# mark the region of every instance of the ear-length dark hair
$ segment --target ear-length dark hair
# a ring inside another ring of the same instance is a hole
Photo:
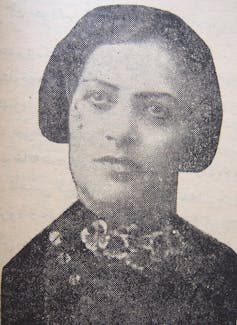
[[[51,56],[43,76],[39,92],[39,124],[43,135],[50,140],[59,143],[67,143],[69,139],[68,120],[69,109],[74,92],[77,86],[86,61],[90,54],[100,45],[157,40],[162,41],[168,49],[173,50],[181,67],[190,73],[193,79],[197,79],[197,83],[194,88],[201,94],[198,109],[193,116],[190,109],[190,133],[185,142],[185,151],[180,171],[201,171],[211,163],[217,148],[222,118],[222,107],[218,83],[212,56],[208,47],[201,39],[182,19],[171,13],[154,8],[135,5],[113,5],[95,8],[80,19],[76,25],[63,40],[58,43]]]

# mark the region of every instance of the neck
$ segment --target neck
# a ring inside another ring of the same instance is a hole
[[[86,192],[78,188],[78,196],[80,201],[89,209],[100,218],[104,219],[112,227],[116,227],[122,225],[128,225],[132,223],[135,223],[143,228],[149,228],[153,229],[159,225],[168,216],[176,213],[177,191],[177,187],[178,177],[162,189],[153,185],[143,191],[140,195],[128,197],[126,197],[126,200],[118,199],[112,202],[102,201],[98,201],[94,199]]]

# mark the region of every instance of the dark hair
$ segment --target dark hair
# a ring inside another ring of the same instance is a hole
[[[201,171],[211,163],[217,148],[222,117],[222,107],[218,83],[212,56],[208,47],[201,39],[183,20],[171,13],[154,8],[135,5],[114,5],[99,7],[94,9],[81,18],[75,26],[63,40],[58,43],[51,56],[43,76],[39,92],[39,124],[43,135],[52,141],[60,143],[67,143],[69,139],[68,122],[68,116],[70,104],[87,59],[97,46],[105,44],[111,44],[157,40],[161,40],[168,49],[173,50],[181,68],[192,76],[196,83],[192,91],[201,93],[198,111],[193,118],[190,109],[190,134],[185,141],[186,150],[180,171]]]

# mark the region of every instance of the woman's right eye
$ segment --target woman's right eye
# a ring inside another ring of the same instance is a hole
[[[84,99],[92,105],[95,109],[102,110],[109,110],[111,107],[113,103],[113,99],[110,94],[102,90],[92,90],[94,91],[89,91],[85,94]]]

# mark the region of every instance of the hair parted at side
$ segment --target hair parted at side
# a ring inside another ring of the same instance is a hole
[[[177,59],[183,67],[199,80],[196,86],[201,95],[198,112],[194,119],[190,118],[190,133],[185,142],[185,150],[182,165],[179,170],[197,172],[203,170],[212,162],[218,145],[222,116],[222,107],[219,87],[212,56],[208,47],[198,35],[181,19],[172,13],[149,7],[137,5],[113,5],[95,8],[80,19],[66,37],[57,44],[45,69],[39,92],[39,124],[42,134],[51,141],[59,143],[67,143],[69,139],[68,121],[69,109],[75,89],[78,85],[86,61],[92,52],[100,45],[158,40],[164,41],[167,48],[175,51]]]

